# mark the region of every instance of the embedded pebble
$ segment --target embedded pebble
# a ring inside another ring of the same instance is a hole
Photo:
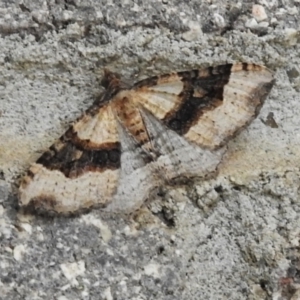
[[[158,264],[152,263],[150,263],[144,267],[144,271],[146,275],[151,276],[153,276],[155,278],[159,278],[160,276],[160,265]]]
[[[92,225],[100,229],[100,233],[102,238],[104,242],[108,242],[111,239],[112,235],[112,234],[108,226],[105,225],[99,218],[95,218],[94,216],[90,214],[91,215],[83,215],[81,219],[84,222],[89,225]]]
[[[190,22],[189,26],[190,28],[190,30],[182,34],[182,39],[186,41],[192,41],[199,40],[202,35],[202,31],[199,23],[197,22]]]
[[[258,24],[256,20],[254,19],[256,18],[252,18],[248,20],[247,20],[245,24],[246,27],[249,28],[256,28]]]
[[[298,14],[298,10],[296,6],[292,6],[294,7],[289,7],[287,8],[288,12],[288,14],[293,15],[297,15]]]
[[[21,245],[17,245],[14,249],[13,252],[13,256],[16,261],[21,261],[24,253],[26,252],[26,249],[24,245],[20,244]]]
[[[272,24],[277,24],[278,22],[278,20],[277,19],[273,17],[270,22]]]
[[[64,296],[60,296],[56,299],[59,300],[70,300]]]
[[[84,261],[79,261],[77,262],[61,264],[60,267],[64,275],[73,285],[77,285],[78,283],[76,279],[76,277],[84,274],[85,272],[85,265]]]
[[[287,12],[287,10],[283,8],[279,8],[277,12],[276,13],[275,12],[276,16],[280,17],[281,15],[281,17],[285,15]]]
[[[259,26],[262,27],[268,27],[269,26],[269,22],[264,21],[264,22],[259,23]]]
[[[113,297],[111,292],[111,288],[109,287],[105,289],[105,292],[104,290],[102,297],[103,295],[103,299],[108,300],[113,300]]]
[[[289,46],[293,46],[297,44],[298,40],[298,34],[299,34],[297,30],[293,28],[286,28],[284,32],[285,34],[286,39],[285,40]]]
[[[220,28],[224,28],[226,24],[225,25],[225,21],[224,19],[220,14],[216,13],[214,13],[214,21],[216,25]]]
[[[20,226],[26,233],[31,234],[32,234],[32,226],[30,224],[26,223],[22,223],[21,225],[20,223]]]
[[[252,13],[255,19],[259,22],[267,19],[268,17],[263,6],[259,5],[255,4],[257,5],[253,5],[252,9]]]

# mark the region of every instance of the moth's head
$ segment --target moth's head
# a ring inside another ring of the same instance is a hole
[[[117,74],[113,72],[112,72],[108,69],[104,69],[104,76],[102,80],[101,79],[101,84],[104,88],[108,89],[109,88],[118,87],[121,81],[120,76]]]
[[[121,90],[123,90],[131,88],[130,84],[127,83],[122,80],[120,75],[111,71],[110,70],[105,68],[104,71],[104,75],[101,81],[101,85],[107,90],[110,90],[110,93],[113,94]]]

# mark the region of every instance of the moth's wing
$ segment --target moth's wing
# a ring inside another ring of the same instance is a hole
[[[76,123],[53,145],[32,166],[22,181],[19,190],[19,202],[20,206],[30,208],[43,213],[50,213],[71,214],[95,206],[104,205],[111,200],[116,191],[120,173],[121,149],[116,120],[110,104],[108,103],[97,110],[93,109],[93,113],[85,115]]]
[[[156,166],[161,175],[168,183],[172,183],[174,179],[179,180],[191,177],[206,177],[215,171],[220,162],[225,151],[225,148],[212,151],[212,150],[202,148],[188,141],[184,138],[168,128],[150,112],[141,106],[140,110],[150,138],[151,144],[157,156]]]
[[[142,206],[149,196],[150,192],[159,185],[159,178],[156,174],[156,162],[143,148],[131,134],[127,127],[126,128],[120,119],[118,122],[118,128],[121,146],[121,167],[117,190],[110,204],[104,210],[108,211],[124,213],[130,213]]]
[[[138,136],[133,137],[129,129],[135,133],[144,124],[132,118],[132,112],[130,105],[126,105],[126,100],[121,97],[118,101],[112,101],[98,109],[97,114],[95,109],[88,111],[92,114],[87,114],[76,123],[45,153],[38,160],[29,170],[20,187],[20,205],[45,213],[73,214],[97,206],[106,207],[106,211],[129,213],[140,207],[147,198],[152,189],[158,185],[158,178],[155,173],[153,157],[138,143],[144,141],[145,137],[141,132]],[[122,110],[122,116],[118,116]]]
[[[192,142],[205,148],[214,149],[222,146],[255,118],[274,83],[273,73],[262,66],[244,63],[215,66],[204,69],[171,74],[150,78],[137,83],[132,90],[132,97],[149,111],[167,127]]]

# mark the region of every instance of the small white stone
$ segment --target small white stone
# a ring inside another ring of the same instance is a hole
[[[124,27],[128,24],[127,23],[123,15],[122,14],[118,14],[117,17],[116,21],[116,25],[120,27]]]
[[[59,300],[70,300],[64,296],[60,296],[56,299]]]
[[[96,14],[97,19],[102,19],[103,17],[103,15],[101,11],[98,10],[97,9]]]
[[[81,260],[81,261],[71,263],[61,264],[60,267],[64,275],[71,283],[76,285],[78,283],[76,279],[77,276],[82,276],[85,272],[85,265],[84,261]]]
[[[81,294],[82,299],[87,299],[89,295],[89,292],[87,290],[83,290]]]
[[[214,20],[216,25],[220,28],[224,28],[226,24],[225,25],[225,21],[224,19],[220,14],[216,13],[214,13]]]
[[[66,21],[70,20],[73,16],[73,12],[68,10],[65,10],[62,15],[63,16],[63,20]]]
[[[256,28],[258,24],[256,20],[254,19],[256,18],[252,18],[248,20],[247,20],[245,24],[246,27],[249,28]]]
[[[133,6],[131,9],[131,11],[137,12],[141,11],[141,9],[135,2]]]
[[[211,204],[212,203],[219,199],[219,194],[213,189],[206,194],[208,195],[206,195],[209,200],[211,200]]]
[[[78,23],[73,23],[75,24],[71,24],[67,26],[67,33],[68,35],[81,36],[81,35],[83,31],[82,27],[80,27]]]
[[[26,223],[23,223],[19,225],[29,234],[33,233],[32,232],[32,226],[30,224]]]
[[[25,246],[21,244],[22,245],[18,245],[14,248],[13,253],[14,259],[17,261],[21,261],[24,253],[26,252],[26,248]]]
[[[49,14],[49,12],[44,10],[33,10],[31,14],[32,14],[32,16],[36,21],[40,23],[45,22],[45,21]]]
[[[71,288],[71,285],[69,284],[67,284],[63,286],[59,289],[62,291],[65,291]]]
[[[56,248],[59,249],[63,249],[64,247],[64,245],[60,242],[59,241],[56,245]]]
[[[267,19],[268,17],[263,6],[255,4],[256,5],[253,5],[252,9],[252,13],[255,19],[259,22]]]
[[[189,24],[190,30],[182,34],[182,39],[186,41],[192,41],[199,40],[203,34],[199,23],[197,22],[190,22]]]
[[[81,218],[86,224],[95,226],[95,227],[99,228],[101,236],[104,242],[106,242],[106,243],[111,239],[112,235],[112,234],[108,226],[102,222],[99,218],[95,218],[92,214],[87,214],[89,215],[83,215]]]
[[[123,230],[123,232],[125,235],[126,236],[136,235],[137,231],[136,229],[132,228],[129,226],[125,226]]]
[[[187,56],[190,56],[191,52],[191,50],[187,47],[183,47],[181,50],[181,52]]]
[[[264,21],[264,22],[259,23],[259,27],[265,27],[265,28],[269,26],[269,22]]]
[[[151,263],[147,265],[144,268],[145,274],[149,276],[153,276],[155,278],[159,278],[160,276],[160,265],[153,263]]]
[[[111,293],[111,288],[109,287],[107,288],[106,288],[102,295],[105,300],[113,300],[113,297]]]
[[[11,253],[14,251],[9,247],[6,247],[4,248],[6,252]]]
[[[282,16],[286,14],[287,12],[287,10],[283,8],[279,8],[277,12],[275,14],[278,16]]]
[[[122,292],[122,293],[126,293],[127,291],[127,284],[126,280],[123,280],[119,282],[119,287],[121,288]]]
[[[271,19],[270,23],[273,24],[275,24],[279,21],[274,17],[272,18]]]
[[[293,15],[297,15],[298,14],[298,10],[296,6],[292,6],[294,7],[289,7],[287,8],[288,12],[288,14]]]
[[[106,252],[108,255],[113,256],[114,256],[114,252],[110,249],[107,249]]]
[[[1,269],[5,269],[10,267],[10,263],[7,261],[0,261],[0,267]],[[3,273],[3,270],[2,271]]]
[[[175,250],[175,254],[178,256],[181,256],[181,250]]]
[[[130,5],[131,3],[131,1],[129,0],[121,0],[121,4],[125,6],[126,5]]]
[[[285,31],[286,40],[288,44],[288,45],[293,46],[297,44],[298,38],[298,31],[296,29],[292,28],[286,28]]]

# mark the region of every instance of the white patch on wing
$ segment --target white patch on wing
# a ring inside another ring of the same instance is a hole
[[[272,73],[265,68],[261,67],[256,70],[244,71],[240,65],[233,67],[234,72],[231,73],[228,84],[224,85],[223,104],[213,110],[209,110],[200,117],[195,125],[191,127],[184,137],[193,142],[201,146],[204,146],[213,149],[224,143],[224,141],[238,130],[246,125],[255,117],[257,110],[261,105],[262,98],[261,92],[264,85],[270,83],[273,79]]]
[[[176,95],[172,93],[172,94],[147,90],[140,90],[142,91],[137,91],[131,93],[133,101],[134,101],[139,104],[142,105],[154,114],[157,118],[162,119],[163,119],[168,112],[176,108],[176,106],[180,105],[180,98]]]
[[[152,86],[148,88],[150,91],[168,93],[178,95],[183,91],[184,84],[178,76],[176,74],[176,78],[175,76],[170,78],[168,78],[168,81],[164,81],[160,80],[158,81],[157,85]]]
[[[20,204],[24,206],[28,205],[32,199],[40,199],[43,209],[53,210],[59,213],[71,212],[75,212],[83,208],[87,208],[95,206],[99,204],[104,204],[111,200],[117,186],[119,175],[119,170],[110,170],[108,169],[103,172],[91,172],[89,171],[76,178],[68,178],[61,172],[57,170],[50,170],[39,164],[35,164],[30,168],[35,175],[33,179],[29,181],[25,187],[20,186]],[[45,197],[48,199],[53,199],[55,207],[51,207],[51,203],[47,208],[47,202],[41,202]]]
[[[92,143],[100,145],[102,144],[118,142],[117,130],[115,117],[113,113],[110,104],[99,109],[99,112],[93,116],[87,115],[76,123],[74,125],[74,129],[77,133],[79,139],[84,140],[89,139]]]

